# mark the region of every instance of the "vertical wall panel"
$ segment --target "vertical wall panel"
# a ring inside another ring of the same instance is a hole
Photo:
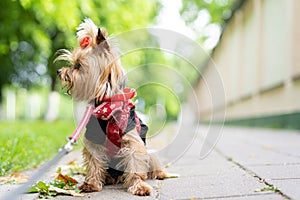
[[[244,75],[242,80],[241,81],[242,87],[243,85],[241,95],[244,96],[249,96],[255,91],[256,85],[257,80],[258,82],[257,71],[257,66],[256,68],[258,56],[257,55],[257,48],[258,34],[259,28],[258,28],[255,20],[254,13],[253,4],[248,4],[248,5],[245,9],[243,24],[244,32],[244,47],[243,51],[244,57],[242,66]]]
[[[226,98],[226,115],[227,119],[239,119],[275,115],[294,112],[300,112],[299,102],[300,88],[300,11],[300,0],[245,0],[245,4],[238,10],[226,26],[219,44],[214,51],[212,58],[216,64],[209,63],[204,73],[206,78],[213,87],[209,87],[200,79],[197,90],[200,94],[197,95],[202,98],[202,102],[201,106],[204,112],[202,115],[205,119],[210,119],[212,112],[217,107],[218,112],[223,113],[221,101],[212,102],[208,89],[212,89],[219,92],[215,81],[216,77],[212,72],[212,67],[217,67],[222,77],[224,83]]]
[[[287,56],[286,49],[288,33],[288,29],[286,21],[286,5],[285,1],[264,0],[263,9],[263,18],[264,34],[263,38],[264,46],[264,60],[263,64],[264,70],[263,85],[263,89],[267,89],[277,85],[283,82],[285,77],[286,62]]]

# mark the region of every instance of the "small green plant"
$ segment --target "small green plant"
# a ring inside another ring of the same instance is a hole
[[[280,191],[279,188],[275,187],[277,186],[270,185],[259,189],[256,189],[255,192],[259,192],[270,191],[279,192]]]
[[[227,160],[229,161],[233,161],[233,158],[232,157],[228,157]]]
[[[40,181],[35,185],[29,189],[28,193],[39,193],[39,198],[45,198],[57,196],[58,194],[62,194],[74,196],[83,196],[83,194],[80,194],[80,190],[75,186],[78,182],[74,179],[69,176],[60,174],[56,177],[54,181],[48,184],[44,182]]]

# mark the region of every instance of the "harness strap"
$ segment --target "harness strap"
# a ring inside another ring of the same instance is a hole
[[[73,143],[77,142],[78,139],[83,130],[86,126],[94,110],[94,106],[89,104],[86,108],[84,115],[81,120],[80,122],[72,134],[68,137],[71,142]]]
[[[101,119],[105,118],[106,120],[111,119],[112,115],[118,111],[120,112],[113,120],[109,120],[109,124],[108,128],[110,128],[112,133],[118,130],[119,135],[117,136],[122,136],[127,123],[129,114],[129,110],[134,107],[133,103],[130,100],[137,94],[133,88],[126,88],[122,91],[125,93],[112,96],[114,97],[107,98],[103,97],[102,102],[106,102],[96,108],[92,104],[87,105],[85,112],[80,122],[72,134],[68,138],[71,144],[76,143],[83,130],[86,126],[92,114]],[[138,118],[135,114],[136,122],[136,127],[138,132],[140,132],[140,123]],[[121,104],[108,112],[107,110],[113,101],[115,105]],[[119,141],[116,140],[118,144],[119,145]],[[118,108],[123,108],[123,110]],[[109,137],[113,135],[108,135]]]
[[[122,101],[126,101],[130,99],[135,98],[133,97],[137,94],[136,93],[135,89],[131,88],[124,88],[122,94],[117,94],[112,97],[103,97],[102,102],[109,102]]]

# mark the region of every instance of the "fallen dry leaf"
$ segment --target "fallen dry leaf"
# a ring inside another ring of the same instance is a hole
[[[273,148],[274,147],[265,145],[261,147],[264,149],[267,150],[273,150]]]
[[[166,178],[178,178],[181,176],[179,174],[173,173],[166,173]]]
[[[0,177],[0,182],[5,183],[22,183],[27,181],[29,177],[28,176],[23,174],[19,172],[14,172],[16,173],[13,173],[3,177]]]
[[[50,186],[49,190],[52,191],[54,191],[60,194],[66,194],[78,197],[83,197],[84,195],[80,193],[75,192],[77,191],[71,190],[66,190],[50,185]]]
[[[76,158],[72,160],[67,163],[67,165],[72,165],[76,164],[76,163],[78,159]]]
[[[72,183],[70,184],[74,185],[78,184],[78,181],[67,175],[62,175],[64,174],[59,173],[57,177],[54,179],[59,180],[67,184],[68,184]]]

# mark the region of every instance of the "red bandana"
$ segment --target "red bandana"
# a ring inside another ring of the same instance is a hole
[[[94,115],[98,118],[102,120],[109,120],[106,129],[106,135],[110,142],[114,144],[107,146],[109,152],[114,151],[114,146],[121,147],[121,139],[124,134],[126,134],[125,130],[126,130],[129,117],[130,117],[130,110],[135,107],[131,100],[136,94],[134,89],[125,88],[122,94],[118,94],[110,98],[104,98],[101,104],[94,109]],[[135,113],[136,125],[136,129],[139,135],[140,134],[141,128],[139,120]]]

